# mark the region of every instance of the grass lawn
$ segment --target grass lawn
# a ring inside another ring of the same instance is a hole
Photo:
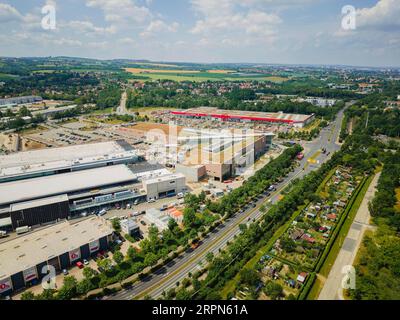
[[[2,73],[0,73],[0,80],[10,80],[8,79],[18,78],[18,76],[10,74]]]
[[[96,110],[88,114],[93,115],[100,115],[109,114],[113,112],[114,110],[115,109],[111,107],[109,108],[108,108],[100,110]]]

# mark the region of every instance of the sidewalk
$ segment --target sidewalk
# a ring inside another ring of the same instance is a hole
[[[348,265],[353,265],[355,259],[363,239],[364,234],[367,229],[375,228],[369,223],[371,217],[369,212],[368,205],[369,201],[371,201],[376,191],[376,187],[381,173],[377,173],[373,179],[367,191],[349,231],[347,236],[326,281],[323,288],[320,293],[318,300],[343,300],[341,284],[345,274],[342,273],[343,268]]]

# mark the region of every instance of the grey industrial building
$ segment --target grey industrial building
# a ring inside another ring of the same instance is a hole
[[[10,98],[0,99],[0,107],[5,106],[10,106],[22,104],[33,103],[39,102],[43,101],[42,97],[38,96],[22,96],[20,97],[16,97]]]
[[[46,176],[108,166],[120,164],[133,164],[139,162],[139,158],[135,150],[124,140],[96,143],[77,145],[57,148],[45,149],[21,152],[0,156],[0,183]]]
[[[91,209],[118,202],[146,198],[145,196],[131,188],[135,183],[139,183],[138,178],[126,165],[111,166],[36,178],[9,182],[0,184],[0,227],[11,223],[13,229],[23,226],[33,226],[65,219],[70,216],[76,211]]]
[[[43,277],[47,275],[48,266],[54,267],[57,273],[72,266],[77,262],[84,259],[88,259],[100,251],[108,249],[110,243],[113,239],[113,230],[109,222],[99,217],[95,216],[76,223],[64,222],[48,227],[39,230],[0,244],[0,296],[6,296],[24,288],[33,285],[38,284]]]

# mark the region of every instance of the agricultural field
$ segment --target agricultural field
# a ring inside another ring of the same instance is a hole
[[[18,78],[18,76],[10,74],[2,73],[0,73],[0,80],[8,80],[14,78]]]
[[[125,71],[142,78],[144,77],[150,80],[168,80],[180,82],[187,81],[199,82],[206,81],[251,81],[255,80],[260,81],[267,81],[279,83],[289,80],[288,78],[273,76],[259,74],[253,75],[243,73],[240,74],[234,71],[228,70],[210,70],[206,71],[192,70],[161,69],[129,68],[126,68]]]

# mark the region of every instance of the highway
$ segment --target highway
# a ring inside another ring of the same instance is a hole
[[[282,191],[295,179],[304,177],[307,174],[317,169],[332,156],[332,154],[340,149],[340,145],[336,143],[339,137],[344,110],[338,113],[336,120],[327,127],[322,130],[319,138],[313,141],[304,144],[305,156],[298,167],[286,177],[282,182],[277,185],[277,191],[267,197],[264,197],[259,200],[255,208],[249,205],[248,209],[241,213],[238,213],[208,235],[195,250],[189,249],[165,266],[146,278],[137,282],[130,288],[120,291],[113,295],[102,298],[105,300],[123,300],[140,299],[147,295],[155,299],[160,297],[163,291],[167,292],[170,289],[176,287],[177,282],[180,282],[187,277],[189,272],[193,273],[205,265],[205,258],[208,252],[213,252],[216,256],[219,250],[224,248],[235,236],[240,233],[239,224],[246,223],[261,218],[262,214],[259,210],[262,204],[268,202],[274,204],[278,201]],[[319,152],[323,148],[327,149],[327,154],[323,154]]]

